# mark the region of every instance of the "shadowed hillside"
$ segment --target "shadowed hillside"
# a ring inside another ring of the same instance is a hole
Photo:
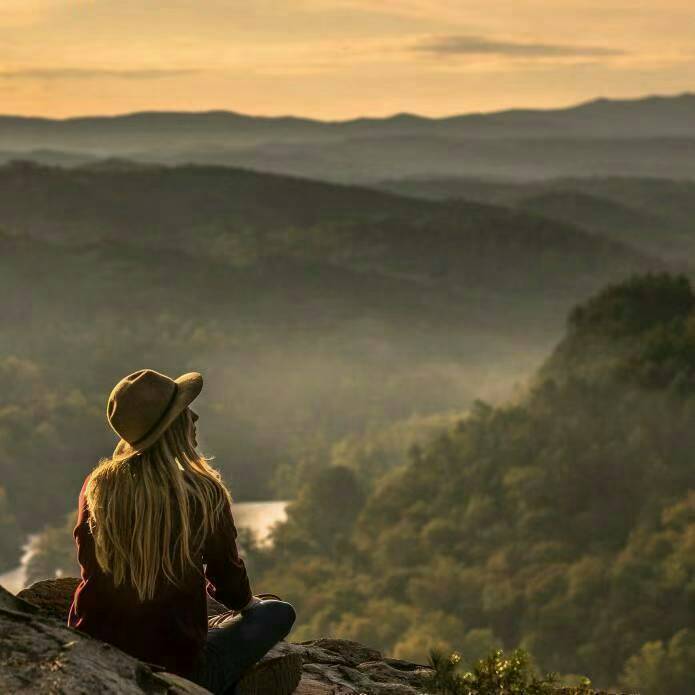
[[[599,176],[575,179],[561,179],[532,183],[461,178],[417,178],[386,181],[378,186],[389,191],[430,200],[464,200],[505,206],[536,213],[545,217],[578,225],[584,229],[631,246],[648,254],[691,267],[695,256],[695,182],[672,179],[648,179]]]
[[[105,241],[161,251],[173,250],[236,267],[251,267],[261,260],[277,257],[332,263],[346,268],[461,288],[490,285],[490,273],[495,273],[494,288],[504,284],[521,289],[565,284],[572,294],[582,283],[593,284],[611,273],[647,267],[651,261],[624,247],[589,234],[570,224],[551,222],[540,216],[484,204],[425,201],[359,188],[217,167],[90,167],[74,170],[20,163],[0,168],[0,225],[12,234],[37,238],[60,244],[92,244]]]

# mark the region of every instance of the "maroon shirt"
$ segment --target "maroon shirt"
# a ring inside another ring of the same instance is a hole
[[[141,602],[135,590],[128,582],[116,587],[111,576],[101,570],[96,560],[94,540],[89,528],[90,515],[85,495],[87,477],[80,493],[77,522],[73,534],[75,539],[81,571],[81,581],[76,589],[68,617],[68,625],[110,643],[141,660],[156,664],[185,677],[191,674],[203,650],[208,628],[206,598],[207,593],[231,609],[242,609],[252,597],[244,562],[239,556],[236,541],[237,533],[229,505],[214,531],[204,544],[197,568],[188,570],[179,586],[162,581],[154,599]]]

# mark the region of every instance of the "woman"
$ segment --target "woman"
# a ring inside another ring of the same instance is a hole
[[[68,622],[73,627],[112,644],[142,660],[196,681],[215,693],[290,693],[298,685],[300,667],[294,657],[269,660],[241,678],[271,647],[288,634],[296,617],[290,604],[275,600],[264,601],[253,596],[243,560],[238,555],[230,495],[219,475],[197,451],[195,421],[199,418],[189,407],[202,389],[202,375],[190,372],[174,380],[149,368],[129,375],[118,383],[108,399],[107,418],[120,440],[111,458],[102,460],[85,481],[79,499],[78,520],[74,531],[82,580],[75,592]],[[221,623],[222,627],[208,628],[207,593],[239,614]],[[273,684],[272,689],[263,686],[264,680]]]

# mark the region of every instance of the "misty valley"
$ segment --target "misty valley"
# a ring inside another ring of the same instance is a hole
[[[0,386],[0,575],[18,567],[28,537],[33,551],[25,557],[23,583],[79,573],[72,535],[78,493],[85,477],[116,443],[104,419],[105,397],[121,376],[146,366],[168,374],[201,371],[207,383],[199,404],[201,449],[221,471],[238,507],[239,543],[256,586],[288,598],[298,611],[293,641],[331,636],[370,645],[395,658],[425,664],[433,649],[474,661],[496,650],[526,649],[538,668],[577,688],[585,675],[598,687],[655,695],[687,695],[695,685],[695,467],[695,96],[631,102],[597,101],[572,109],[427,119],[407,116],[339,122],[244,117],[238,114],[138,114],[117,118],[65,120],[0,118]]]

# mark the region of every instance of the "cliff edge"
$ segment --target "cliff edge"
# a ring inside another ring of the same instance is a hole
[[[38,582],[15,596],[0,587],[0,692],[19,693],[123,694],[162,693],[173,695],[202,695],[209,691],[173,674],[154,671],[147,665],[113,647],[67,627],[66,622],[71,597],[79,580],[72,577]],[[280,643],[268,656],[290,652],[299,653],[303,662],[303,677],[295,695],[420,695],[422,677],[428,673],[428,667],[385,657],[378,651],[350,641],[334,639],[321,639],[302,643]],[[208,615],[215,615],[225,608],[211,599],[208,604]]]

